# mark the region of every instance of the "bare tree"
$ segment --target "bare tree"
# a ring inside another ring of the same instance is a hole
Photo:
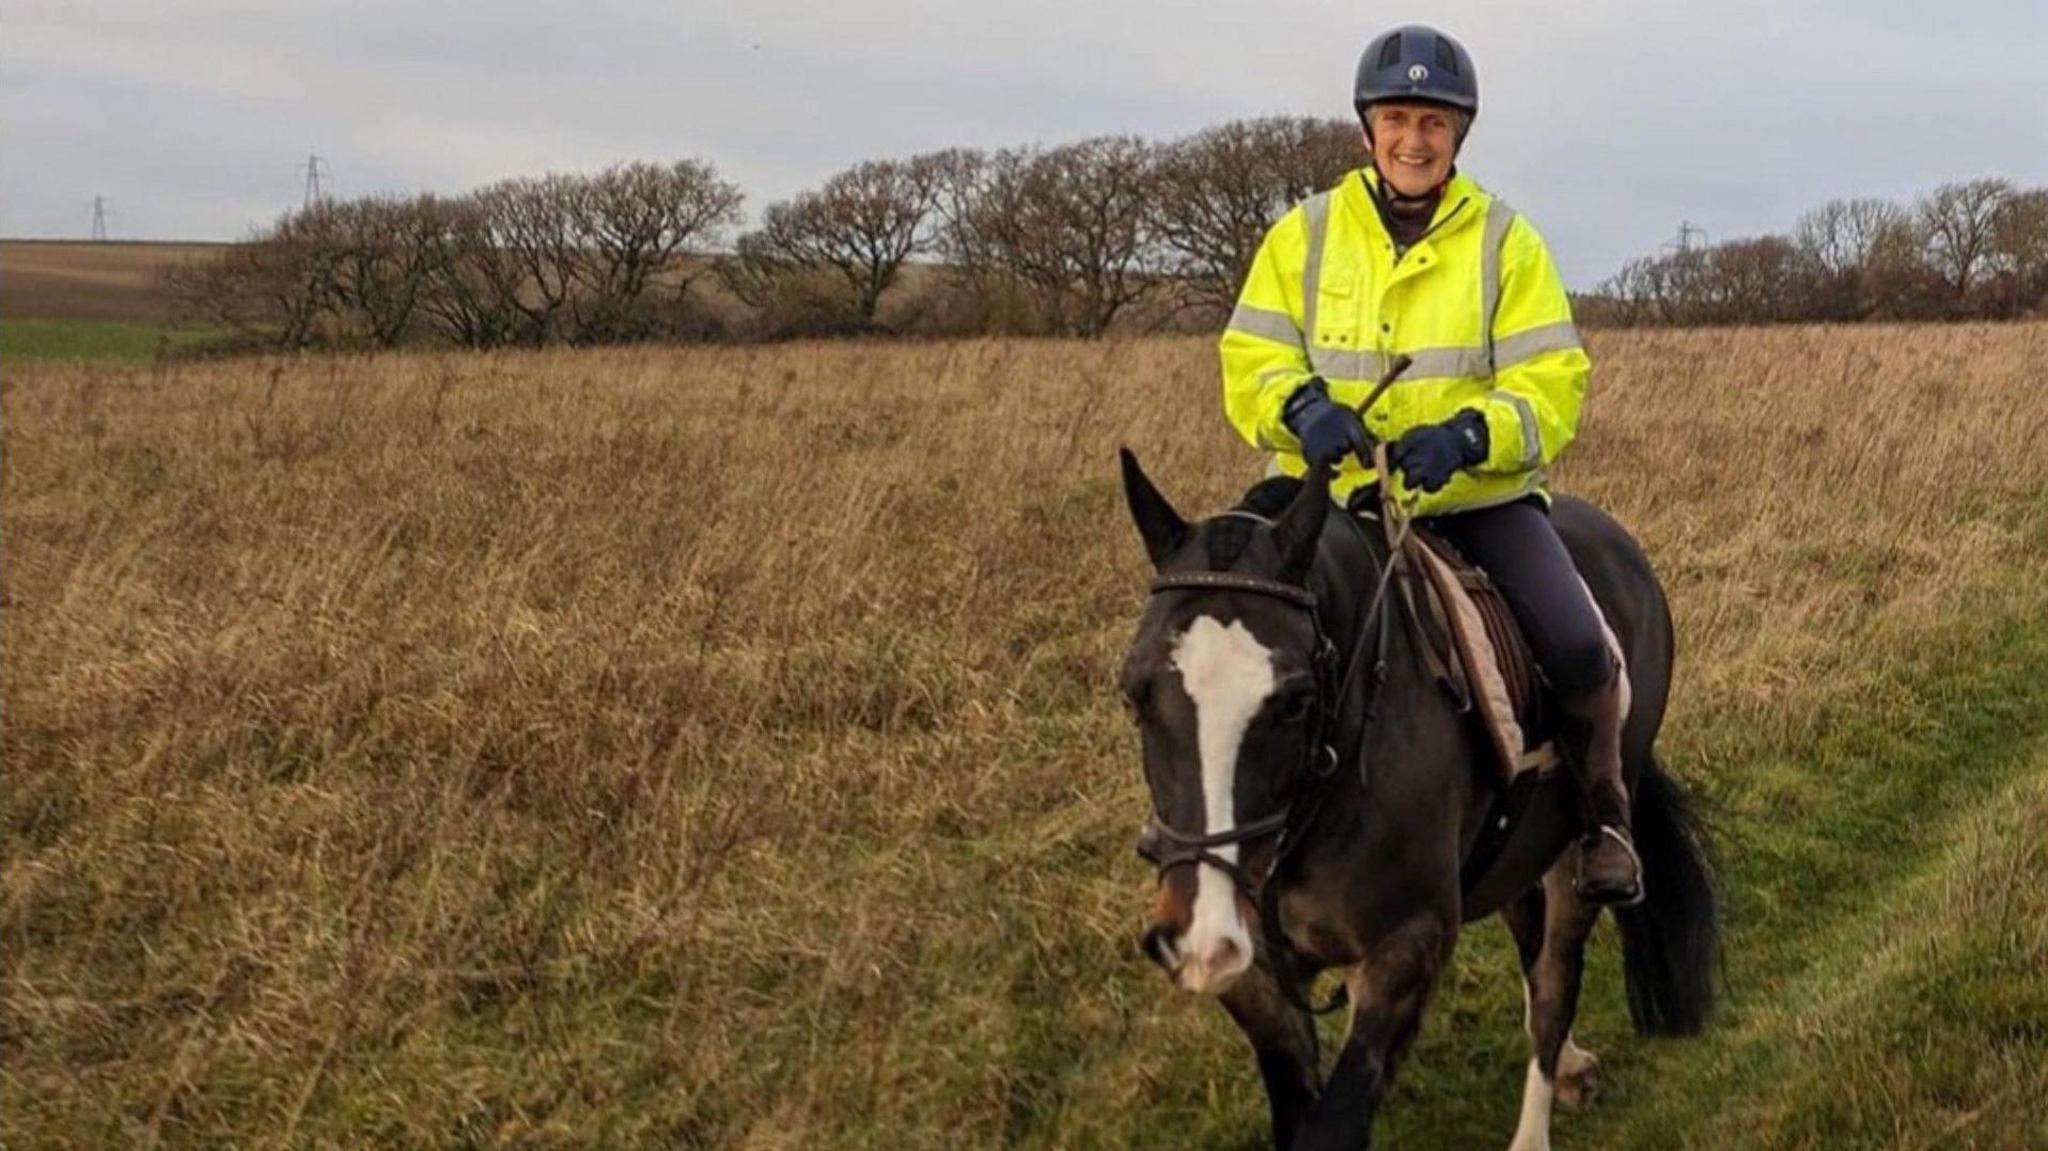
[[[2014,192],[2002,201],[1992,220],[1991,239],[1992,266],[2001,288],[1999,306],[2004,315],[2017,316],[2037,310],[2048,297],[2048,188]]]
[[[1988,272],[1992,251],[1992,225],[2002,203],[2013,194],[2012,185],[2005,180],[1989,179],[1943,185],[1921,199],[1916,210],[1926,238],[1928,258],[1951,294],[1957,312],[1969,308]]]
[[[934,204],[937,220],[935,248],[949,266],[957,268],[983,268],[992,266],[994,262],[985,237],[973,227],[975,210],[985,191],[991,158],[985,153],[975,149],[952,149],[925,156],[935,173]]]
[[[1164,268],[1163,251],[1155,241],[1150,200],[1156,189],[1156,166],[1151,148],[1137,137],[1102,137],[1050,149],[1005,151],[988,160],[955,227],[965,233],[952,241],[955,248],[990,262],[1029,293],[1042,329],[1086,336],[1100,335],[1128,308],[1158,288]]]
[[[288,213],[269,228],[223,250],[215,259],[194,262],[166,273],[166,282],[181,316],[225,327],[244,338],[290,349],[306,348],[331,337],[337,309],[335,216],[323,205],[310,210]]]
[[[491,348],[518,342],[523,329],[524,314],[517,305],[524,274],[515,255],[497,243],[486,197],[472,194],[459,200],[441,202],[441,227],[428,238],[436,252],[427,262],[427,283],[418,305],[422,320],[434,333],[451,342],[470,348]]]
[[[578,280],[577,263],[582,257],[576,200],[584,191],[575,177],[553,174],[543,177],[523,177],[503,181],[478,193],[478,202],[491,226],[490,246],[504,253],[517,273],[505,302],[520,316],[520,342],[538,347],[565,338],[572,325],[568,309]]]
[[[1590,325],[1604,319],[1623,327],[1643,326],[1665,321],[1659,303],[1662,286],[1662,270],[1656,257],[1641,257],[1629,261],[1612,277],[1598,285],[1593,295],[1602,306],[1596,308],[1597,315],[1584,318]]]
[[[669,279],[680,297],[692,276],[678,258],[688,245],[701,247],[721,240],[725,229],[737,223],[743,196],[738,187],[720,179],[709,164],[694,159],[663,166],[649,163],[620,164],[594,176],[575,179],[575,190],[566,200],[577,242],[577,256],[567,267],[576,288],[569,300],[576,322],[572,338],[578,343],[600,343],[645,337],[653,331],[649,292],[657,276]]]
[[[1866,266],[1865,283],[1873,316],[1901,320],[1924,320],[1939,319],[1961,314],[1961,306],[1929,257],[1930,243],[1918,213],[1887,222],[1874,237]]]
[[[1804,214],[1795,226],[1793,239],[1819,269],[1819,313],[1822,318],[1847,321],[1864,319],[1876,308],[1876,301],[1871,289],[1871,255],[1883,232],[1905,221],[1907,211],[1890,201],[1874,198],[1834,199]]]
[[[927,156],[937,171],[934,249],[941,263],[936,273],[942,290],[924,296],[922,321],[929,330],[952,333],[977,333],[1030,331],[1043,322],[1031,313],[1039,309],[1024,285],[1007,271],[997,230],[978,227],[982,205],[990,195],[997,158],[974,149],[952,149]]]
[[[1337,182],[1366,159],[1359,126],[1354,120],[1298,117],[1270,117],[1225,123],[1174,142],[1160,153],[1153,222],[1160,242],[1171,252],[1174,273],[1184,278],[1191,303],[1227,314],[1268,228],[1295,203]]]
[[[493,268],[481,279],[511,291],[503,300],[519,317],[520,341],[536,345],[557,342],[592,343],[635,338],[649,333],[648,294],[658,276],[678,281],[677,294],[687,290],[689,277],[678,258],[688,245],[714,244],[737,219],[742,194],[701,161],[687,160],[666,166],[642,163],[616,166],[594,176],[551,175],[505,181],[481,192],[476,201],[491,225],[492,247],[509,259],[518,276],[511,284]]]
[[[398,345],[412,329],[422,297],[428,292],[434,263],[445,255],[437,240],[445,225],[442,201],[430,195],[407,198],[376,196],[325,205],[316,210],[325,214],[333,261],[332,298],[347,335],[385,347]]]
[[[794,276],[809,278],[818,270],[829,270],[844,287],[844,306],[858,329],[876,328],[880,302],[910,258],[931,251],[935,239],[934,212],[940,192],[943,159],[925,155],[906,161],[869,161],[834,175],[820,188],[767,208],[760,227],[740,238],[725,276],[728,286],[743,299],[761,308]]]
[[[1816,319],[1816,287],[1821,275],[1819,262],[1782,235],[1725,242],[1706,249],[1701,269],[1689,282],[1694,294],[1689,307],[1697,322],[1729,324],[1767,324]]]

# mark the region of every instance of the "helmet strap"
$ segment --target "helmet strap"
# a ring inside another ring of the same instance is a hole
[[[1442,197],[1449,183],[1458,173],[1454,162],[1440,183],[1422,194],[1413,196],[1402,193],[1377,167],[1376,158],[1370,165],[1379,178],[1376,182],[1368,182],[1368,187],[1384,209],[1402,215],[1415,215],[1425,208],[1432,212]]]

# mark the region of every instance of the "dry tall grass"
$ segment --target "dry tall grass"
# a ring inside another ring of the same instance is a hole
[[[4,965],[0,965],[0,1129],[9,1145],[871,1146],[1112,1145],[1209,1129],[1255,1135],[1260,1105],[1249,1064],[1216,1016],[1170,998],[1130,946],[1148,876],[1127,849],[1144,804],[1133,747],[1107,687],[1141,600],[1143,564],[1114,483],[1113,449],[1128,442],[1186,510],[1220,507],[1260,468],[1221,423],[1212,352],[1204,340],[991,342],[331,359],[124,371],[54,367],[4,376]],[[1797,816],[1818,794],[1774,757],[1826,739],[1842,716],[1900,715],[1925,702],[1900,667],[1968,662],[2048,610],[2048,407],[2037,400],[2048,326],[1605,334],[1589,420],[1562,478],[1637,528],[1672,592],[1685,660],[1666,748],[1738,829]],[[1519,1063],[1504,1063],[1489,1116],[1511,1110]],[[1507,966],[1473,976],[1515,997]]]

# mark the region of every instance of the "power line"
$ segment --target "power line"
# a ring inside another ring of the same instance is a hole
[[[107,225],[106,221],[109,213],[105,205],[103,196],[97,195],[93,199],[92,210],[91,239],[95,242],[106,242],[108,238]]]

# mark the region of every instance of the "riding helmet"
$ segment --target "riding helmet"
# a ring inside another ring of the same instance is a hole
[[[1368,45],[1359,62],[1354,83],[1354,107],[1362,120],[1371,103],[1396,99],[1432,102],[1458,109],[1476,120],[1479,105],[1476,71],[1466,50],[1452,37],[1427,26],[1409,25],[1381,34]]]

